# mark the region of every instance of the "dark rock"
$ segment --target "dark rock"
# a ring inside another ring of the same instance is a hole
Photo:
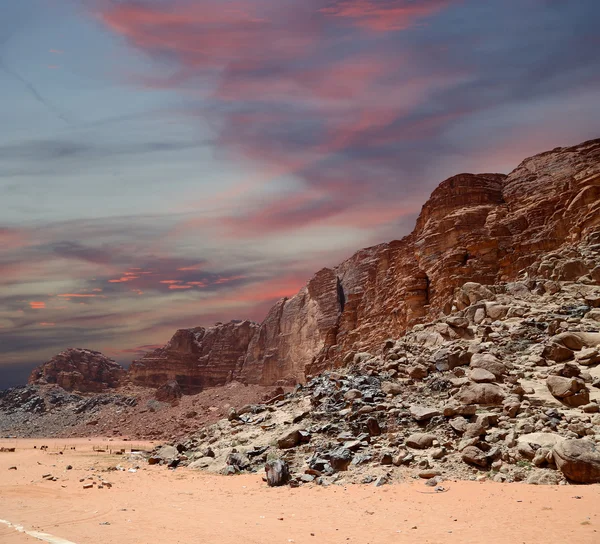
[[[179,384],[176,380],[171,380],[161,386],[156,390],[154,395],[155,399],[161,402],[167,402],[172,403],[178,401],[182,396],[182,392],[181,388]]]
[[[265,464],[265,469],[267,481],[269,487],[277,487],[285,485],[290,481],[290,473],[288,464],[284,461],[280,460],[273,460],[275,461],[270,461]]]

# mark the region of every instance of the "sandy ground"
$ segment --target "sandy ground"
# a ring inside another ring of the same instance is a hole
[[[533,543],[566,541],[579,543],[600,543],[600,486],[534,486],[485,482],[443,482],[447,492],[435,493],[421,481],[387,486],[310,487],[269,489],[259,475],[224,477],[183,469],[173,470],[142,464],[134,473],[127,470],[137,465],[134,457],[110,454],[109,450],[140,448],[151,444],[86,439],[52,440],[0,440],[0,447],[18,447],[15,453],[0,453],[0,521],[0,543],[21,544],[41,540],[14,529],[17,524],[25,531],[46,533],[45,542],[144,544],[200,542],[204,544],[349,543],[367,544],[412,543]],[[113,487],[83,489],[82,478],[87,482],[109,481]],[[125,471],[102,471],[120,464]],[[58,481],[43,480],[43,474],[52,474]],[[48,451],[38,449],[43,444],[48,445]]]

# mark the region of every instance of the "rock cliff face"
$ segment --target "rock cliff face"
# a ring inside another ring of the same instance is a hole
[[[177,331],[167,345],[147,354],[142,358],[132,363],[129,370],[129,379],[136,385],[159,387],[172,380],[177,381],[185,393],[190,393],[208,386],[224,385],[238,371],[242,364],[250,342],[259,326],[249,321],[243,321],[217,325],[207,328],[182,329]]]
[[[600,270],[593,260],[587,260],[576,248],[577,242],[600,243],[600,235],[593,232],[600,223],[600,139],[568,148],[558,148],[525,160],[511,174],[461,174],[444,181],[433,193],[423,208],[413,232],[404,239],[362,250],[335,268],[320,270],[294,298],[280,300],[270,312],[252,341],[240,373],[241,377],[253,383],[272,384],[278,381],[304,381],[306,376],[328,367],[340,366],[352,352],[373,349],[387,337],[401,335],[408,327],[452,309],[454,290],[468,281],[486,284],[512,279],[523,273],[566,281],[588,274],[596,281],[600,281]],[[565,262],[551,253],[559,249],[571,252],[571,259]]]
[[[580,251],[581,244],[600,244],[600,158],[600,139],[567,148],[558,148],[525,160],[510,174],[460,174],[441,183],[423,207],[413,232],[403,239],[361,250],[335,268],[320,270],[296,296],[280,300],[270,311],[260,326],[247,322],[214,327],[178,331],[168,345],[133,363],[129,374],[133,382],[142,385],[159,386],[172,379],[189,388],[223,384],[231,377],[262,385],[303,382],[309,374],[348,363],[356,352],[376,349],[386,338],[399,336],[413,325],[448,313],[462,301],[455,299],[455,290],[468,282],[488,284],[514,279],[524,274],[555,280],[574,280],[585,275],[600,283],[600,265]]]
[[[100,392],[119,386],[125,377],[126,371],[116,362],[106,357],[99,352],[85,349],[67,349],[33,371],[29,379],[29,384],[55,384],[68,391],[93,392]]]

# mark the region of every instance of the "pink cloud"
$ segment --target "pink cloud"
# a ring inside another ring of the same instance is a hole
[[[173,285],[169,285],[169,289],[172,290],[180,290],[191,289],[192,287],[192,285],[177,285],[171,284]]]
[[[26,247],[31,242],[29,233],[21,229],[5,228],[0,227],[0,251],[11,250]]]
[[[132,281],[139,278],[141,276],[130,274],[132,273],[127,273],[122,277],[118,279],[115,279],[109,280],[109,283],[123,283],[127,282]]]
[[[28,303],[32,309],[42,309],[46,308],[46,303],[42,301],[33,301]]]
[[[342,0],[337,2],[332,6],[321,9],[321,13],[334,17],[350,20],[353,25],[377,32],[387,32],[399,30],[404,30],[413,26],[423,19],[429,17],[446,8],[451,4],[451,0]]]
[[[55,296],[68,299],[73,298],[94,298],[98,297],[103,298],[107,298],[103,295],[93,294],[79,294],[68,293],[64,294],[58,294]]]

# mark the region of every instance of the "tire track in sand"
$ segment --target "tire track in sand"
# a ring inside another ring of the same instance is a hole
[[[27,530],[23,526],[16,524],[12,524],[11,522],[1,519],[0,520],[0,524],[6,525],[7,527],[12,528],[16,531],[22,533],[26,534],[41,541],[46,542],[50,544],[77,544],[73,542],[47,533],[35,531]]]

